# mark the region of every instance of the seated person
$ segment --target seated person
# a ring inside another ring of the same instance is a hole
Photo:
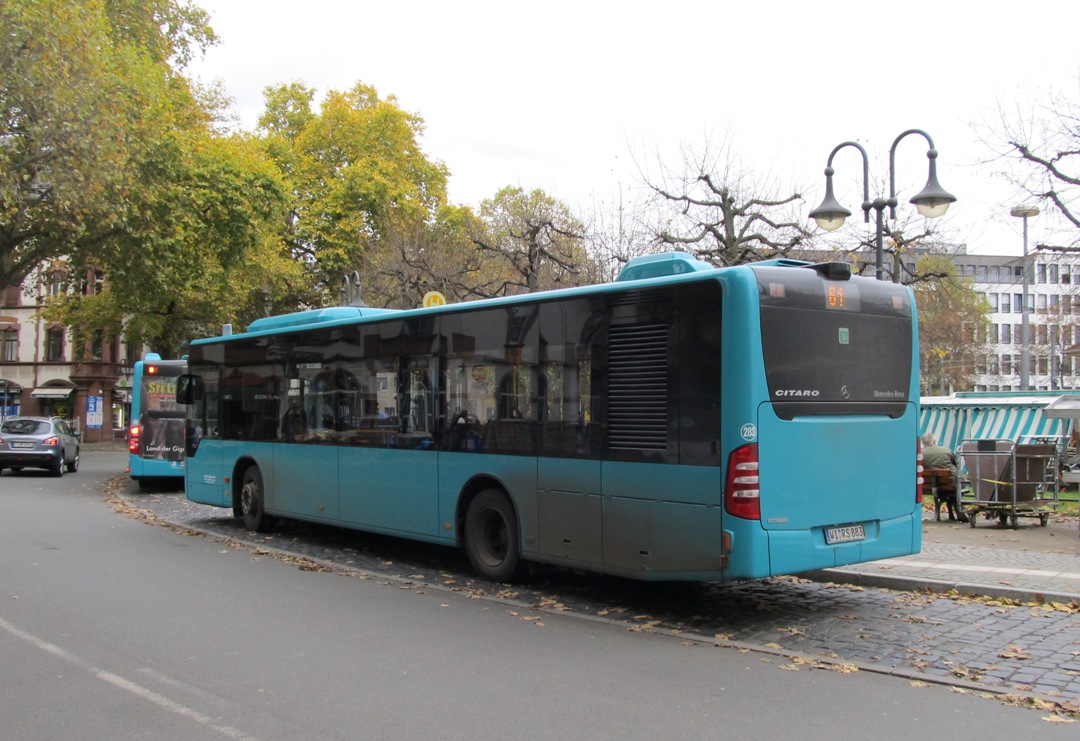
[[[949,521],[969,522],[969,518],[959,505],[959,479],[958,462],[955,454],[946,447],[938,445],[935,436],[928,432],[921,437],[924,475],[924,486],[930,486],[935,496],[935,518],[940,520],[940,508],[943,502],[947,508]],[[946,470],[951,480],[948,485],[933,487],[933,469]]]

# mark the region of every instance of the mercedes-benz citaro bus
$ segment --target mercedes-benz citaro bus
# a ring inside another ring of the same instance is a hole
[[[131,478],[142,485],[157,481],[182,479],[184,472],[184,424],[185,408],[176,403],[177,378],[187,370],[186,360],[163,360],[158,353],[147,353],[143,359],[134,363],[133,374],[131,420],[127,436],[129,454],[128,471]]]
[[[904,286],[851,275],[849,264],[776,260],[716,269],[682,252],[631,260],[614,283],[405,311],[348,306],[259,319],[241,333],[192,341],[178,398],[188,405],[186,491],[197,502],[229,508],[252,530],[265,530],[280,516],[462,547],[480,576],[501,581],[520,575],[524,562],[539,562],[649,580],[735,580],[786,574],[914,553],[921,545],[917,331],[912,293]]]

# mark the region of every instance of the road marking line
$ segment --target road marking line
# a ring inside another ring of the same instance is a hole
[[[192,720],[217,732],[228,738],[240,741],[259,741],[256,737],[249,736],[238,729],[214,723],[213,719],[197,711],[116,674],[96,667],[62,648],[41,639],[0,618],[0,628],[35,647],[83,670],[112,685],[177,715]]]

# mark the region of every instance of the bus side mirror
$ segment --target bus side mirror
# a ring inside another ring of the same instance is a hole
[[[176,397],[177,403],[186,405],[202,400],[204,388],[201,376],[190,374],[182,374],[177,378]]]

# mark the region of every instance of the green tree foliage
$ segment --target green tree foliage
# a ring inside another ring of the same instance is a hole
[[[975,373],[976,356],[985,339],[989,321],[990,306],[971,286],[970,282],[959,277],[952,262],[944,255],[925,255],[916,262],[916,281],[911,285],[915,294],[918,313],[921,377],[922,392],[926,394],[946,394],[955,391],[971,390]]]
[[[127,219],[139,210],[137,199],[151,150],[163,124],[157,115],[168,110],[170,97],[186,87],[164,60],[186,61],[195,45],[214,41],[202,11],[176,2],[36,0],[5,0],[0,6],[0,96],[0,285],[17,284],[45,260],[66,256],[77,258],[123,230]]]
[[[291,310],[300,296],[306,296],[303,272],[283,247],[285,196],[279,172],[263,158],[259,143],[245,138],[221,138],[190,130],[176,146],[184,155],[157,163],[169,172],[172,185],[155,188],[146,195],[145,212],[129,220],[125,230],[95,251],[94,261],[108,266],[109,291],[98,295],[71,294],[60,299],[50,310],[51,315],[77,327],[118,326],[122,321],[128,342],[145,343],[164,354],[176,355],[190,338],[216,332],[224,322],[244,324],[273,311]]]
[[[363,275],[373,274],[366,262],[383,240],[393,234],[411,233],[432,222],[445,202],[448,172],[444,164],[427,159],[418,142],[423,132],[423,119],[400,108],[392,96],[382,100],[373,87],[358,83],[348,92],[330,91],[317,114],[310,109],[314,96],[312,89],[296,83],[266,89],[266,109],[259,121],[268,154],[286,176],[291,194],[290,245],[293,256],[307,266],[318,288],[324,293],[324,300],[333,301],[341,276],[358,268]]]
[[[275,306],[293,306],[297,295],[306,295],[303,279],[284,250],[285,193],[280,174],[255,142],[217,133],[213,92],[193,89],[179,71],[197,49],[215,41],[204,12],[185,2],[170,0],[124,0],[72,2],[15,0],[1,6],[12,31],[2,37],[3,100],[7,116],[0,151],[6,166],[0,174],[0,253],[6,282],[19,282],[44,261],[62,258],[76,290],[89,269],[105,269],[109,290],[98,294],[75,291],[47,307],[48,318],[67,324],[85,336],[100,329],[123,334],[129,343],[146,343],[167,356],[179,353],[188,339],[215,329],[221,322],[255,317]]]
[[[482,253],[483,271],[476,290],[479,295],[498,296],[586,284],[595,281],[598,271],[585,252],[585,228],[565,204],[537,189],[527,191],[519,187],[504,187],[492,198],[481,203],[479,219],[473,226],[472,240]]]
[[[101,5],[105,9],[114,41],[122,41],[148,56],[152,63],[159,65],[168,63],[177,69],[184,68],[196,52],[216,43],[217,39],[209,25],[209,14],[189,0],[103,0],[99,2],[85,2],[87,6]]]

